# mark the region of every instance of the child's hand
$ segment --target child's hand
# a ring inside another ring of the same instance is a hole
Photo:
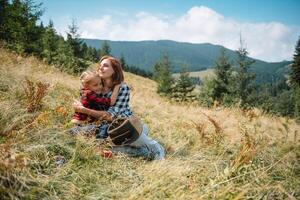
[[[73,105],[75,112],[77,112],[81,113],[83,108],[84,108],[84,107],[80,101],[76,100],[75,99]]]

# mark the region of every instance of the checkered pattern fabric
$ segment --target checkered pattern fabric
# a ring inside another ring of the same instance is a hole
[[[129,86],[125,83],[123,83],[120,88],[119,92],[115,105],[110,107],[109,108],[107,111],[108,112],[112,115],[113,118],[120,117],[128,117],[132,115],[132,112],[129,105],[130,95],[130,90]],[[107,98],[111,98],[112,92],[111,90],[109,93],[102,95],[102,97]]]

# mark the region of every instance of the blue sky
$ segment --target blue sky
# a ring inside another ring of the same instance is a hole
[[[108,14],[115,9],[116,11],[127,12],[132,12],[145,11],[153,13],[163,13],[173,15],[180,15],[192,7],[203,5],[209,7],[226,16],[231,17],[240,21],[258,22],[269,21],[278,21],[290,25],[300,25],[300,1],[298,0],[147,0],[105,0],[107,1],[99,0],[87,0],[83,1],[79,0],[39,0],[43,3],[43,7],[47,10],[44,14],[43,19],[47,21],[51,18],[55,18],[59,16],[71,15],[76,18],[98,17],[104,14]]]
[[[81,36],[87,38],[92,38],[116,40],[128,40],[132,41],[168,39],[179,41],[197,43],[202,43],[207,42],[215,44],[219,44],[231,49],[236,49],[239,44],[239,34],[242,33],[243,39],[252,57],[268,61],[273,61],[290,60],[293,54],[295,45],[297,40],[300,35],[300,14],[296,14],[300,9],[300,1],[296,0],[263,0],[259,1],[255,0],[182,0],[151,0],[146,1],[138,0],[119,1],[115,0],[106,1],[98,0],[88,0],[84,1],[78,0],[40,0],[36,2],[42,2],[45,10],[42,19],[46,25],[51,18],[58,32],[64,36],[68,26],[74,18],[80,29]]]

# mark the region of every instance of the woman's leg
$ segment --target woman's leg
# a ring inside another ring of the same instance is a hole
[[[112,151],[115,153],[123,153],[129,155],[127,156],[136,157],[141,157],[150,158],[150,153],[149,149],[145,146],[139,145],[127,145],[125,146],[114,146],[112,147]],[[144,134],[148,134],[148,128],[143,126],[143,131],[141,131],[146,133]]]
[[[151,160],[159,160],[164,159],[165,155],[165,151],[163,147],[155,140],[151,138],[148,136],[149,132],[149,130],[146,124],[143,124],[143,130],[140,136],[132,145],[139,146],[146,146],[150,153],[150,155],[149,155]]]
[[[129,156],[134,157],[143,157],[148,158],[150,157],[150,153],[147,147],[141,147],[125,146],[113,146],[112,149],[113,153],[123,153]]]
[[[126,154],[130,156],[142,156],[149,159],[154,160],[159,160],[164,159],[165,155],[165,151],[163,147],[156,141],[148,137],[149,130],[146,124],[143,124],[143,129],[141,134],[139,138],[129,146],[114,146],[113,149],[114,152],[121,152]]]

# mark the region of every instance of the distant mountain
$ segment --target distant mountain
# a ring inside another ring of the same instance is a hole
[[[113,55],[120,58],[123,53],[127,64],[136,66],[147,71],[152,71],[155,64],[164,52],[168,53],[171,61],[174,73],[179,72],[183,64],[187,66],[190,71],[199,71],[208,69],[213,67],[220,53],[220,48],[225,48],[226,54],[233,63],[237,56],[235,51],[226,48],[219,45],[215,45],[207,43],[199,44],[195,44],[183,42],[177,42],[169,40],[149,41],[111,41],[107,40],[107,41],[111,48]],[[284,73],[287,73],[288,68],[286,67],[292,62],[287,61],[271,63],[255,59],[255,63],[252,65],[251,70],[256,73],[258,83],[265,82],[272,82],[283,77]],[[98,49],[101,48],[102,44],[105,40],[91,39],[83,39],[87,45]]]

